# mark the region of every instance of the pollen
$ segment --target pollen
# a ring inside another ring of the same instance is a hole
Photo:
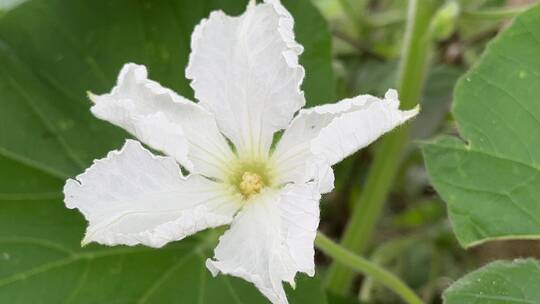
[[[265,185],[264,184],[263,178],[259,175],[255,173],[249,172],[244,172],[242,176],[241,181],[238,187],[241,193],[245,198],[249,198],[252,195],[259,193]]]

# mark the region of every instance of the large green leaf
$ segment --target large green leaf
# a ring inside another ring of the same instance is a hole
[[[537,6],[517,18],[509,28],[490,44],[479,64],[461,79],[456,88],[453,113],[459,126],[460,133],[465,142],[455,137],[445,136],[423,146],[428,171],[433,185],[448,205],[449,214],[456,234],[461,244],[467,247],[490,239],[507,238],[540,238],[540,85],[540,7]]]
[[[159,250],[143,247],[120,247],[110,248],[96,245],[80,248],[80,239],[84,231],[84,223],[76,211],[68,210],[58,199],[40,200],[22,199],[2,202],[0,219],[0,303],[171,303],[267,303],[255,288],[243,280],[221,275],[213,279],[203,263],[210,254],[211,247],[205,241],[192,239],[177,242]],[[301,276],[296,291],[289,290],[290,303],[326,303],[318,279],[311,279]]]
[[[126,133],[91,116],[85,92],[89,90],[98,93],[110,90],[121,66],[130,61],[148,65],[152,78],[188,97],[194,96],[183,73],[188,60],[190,36],[193,27],[213,9],[222,9],[231,14],[242,13],[247,0],[152,1],[64,0],[30,0],[0,18],[0,303],[263,303],[267,302],[251,284],[229,277],[210,278],[202,260],[212,255],[208,241],[193,239],[178,242],[160,250],[122,247],[108,248],[95,245],[82,249],[79,244],[86,224],[81,215],[63,207],[61,190],[65,179],[80,173],[96,158],[101,158],[110,150],[122,146]],[[295,17],[297,38],[306,48],[301,60],[306,69],[305,91],[310,104],[317,104],[334,98],[334,81],[331,68],[330,37],[325,22],[309,0],[289,0],[283,2]],[[291,303],[326,303],[317,280],[300,277],[296,291],[288,291]]]
[[[443,296],[445,304],[536,304],[540,303],[540,291],[539,287],[540,277],[540,262],[530,259],[528,260],[516,260],[512,262],[501,261],[497,261],[467,275],[456,282],[444,292]]]

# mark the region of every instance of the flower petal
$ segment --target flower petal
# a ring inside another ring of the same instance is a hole
[[[161,86],[156,82],[147,79],[147,72],[145,66],[133,64],[126,64],[120,72],[117,85],[110,93],[99,96],[89,94],[95,104],[91,109],[96,117],[110,122],[125,129],[144,143],[173,157],[191,172],[218,178],[223,178],[229,162],[234,156],[224,137],[220,134],[212,114],[200,106]]]
[[[202,21],[195,29],[192,36],[192,51],[186,73],[186,77],[193,80],[191,84],[201,105],[215,114],[220,129],[235,145],[240,155],[247,155],[253,157],[266,156],[271,145],[274,132],[286,127],[292,118],[293,114],[305,104],[304,93],[299,89],[304,76],[304,68],[298,64],[298,56],[304,50],[294,39],[293,27],[294,21],[288,11],[277,1],[266,1],[267,3],[249,6],[243,15],[236,17],[227,16],[221,11],[213,11],[209,18]]]
[[[282,285],[283,281],[289,282],[294,288],[294,277],[298,271],[314,276],[314,241],[319,221],[319,203],[320,195],[314,182],[309,184],[288,184],[280,192],[271,190],[262,193],[240,211],[234,220],[230,229],[221,237],[218,245],[215,250],[215,260],[207,260],[207,267],[215,275],[220,272],[240,277],[255,284],[258,289],[274,304],[283,304],[288,302]]]
[[[300,111],[299,115],[293,120],[289,128],[285,131],[272,156],[280,183],[293,182],[301,183],[312,179],[316,179],[322,182],[321,188],[322,192],[330,191],[332,187],[330,183],[333,179],[330,172],[330,167],[356,151],[368,145],[382,135],[396,127],[417,114],[419,109],[404,111],[399,110],[399,102],[396,90],[389,90],[383,100],[369,95],[362,95],[333,104],[324,105]]]
[[[230,223],[239,206],[240,199],[232,195],[230,190],[222,184],[213,182],[203,177],[195,175],[183,177],[175,160],[169,157],[154,156],[137,141],[128,140],[120,151],[111,151],[105,159],[97,160],[85,173],[67,181],[64,189],[65,203],[68,208],[77,208],[84,214],[89,224],[83,243],[96,242],[107,245],[116,245],[120,244],[131,245],[142,244],[153,247],[160,247],[171,241],[178,240],[204,229]]]

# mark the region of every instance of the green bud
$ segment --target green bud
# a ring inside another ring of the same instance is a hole
[[[456,26],[457,18],[459,14],[459,4],[455,1],[451,1],[439,8],[433,17],[430,24],[430,32],[431,36],[434,41],[439,41],[444,40],[450,37],[454,31]]]

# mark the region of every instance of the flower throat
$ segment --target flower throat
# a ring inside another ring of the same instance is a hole
[[[231,177],[230,182],[237,190],[241,194],[245,200],[249,199],[250,197],[259,193],[266,187],[271,186],[271,176],[270,171],[265,162],[257,161],[249,161],[247,162],[241,162],[238,164]]]

